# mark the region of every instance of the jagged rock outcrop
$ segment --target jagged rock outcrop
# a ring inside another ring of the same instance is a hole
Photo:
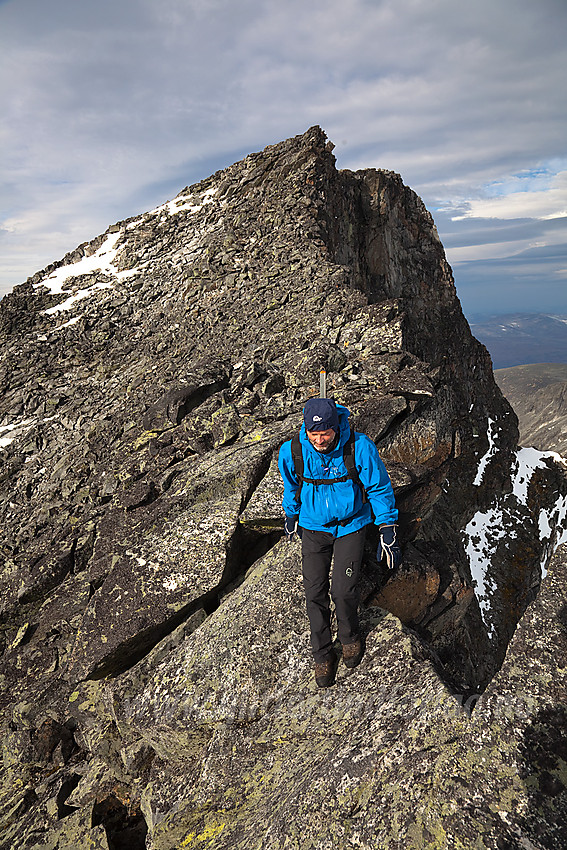
[[[391,171],[336,171],[331,146],[318,127],[271,147],[192,187],[151,213],[119,223],[18,287],[0,303],[2,401],[0,409],[2,556],[2,702],[5,778],[0,788],[0,847],[199,847],[454,846],[486,819],[486,847],[523,826],[507,796],[503,820],[494,820],[488,790],[479,815],[453,807],[454,786],[443,785],[454,752],[462,762],[480,745],[460,702],[484,689],[501,665],[517,623],[537,594],[544,565],[565,526],[565,474],[552,457],[517,453],[517,420],[494,382],[488,353],[469,333],[432,219],[417,196]],[[353,675],[341,670],[334,690],[317,694],[312,679],[298,548],[282,542],[281,487],[273,458],[299,425],[304,400],[317,393],[320,366],[327,368],[330,392],[353,412],[357,426],[375,439],[395,485],[405,549],[405,568],[393,577],[381,574],[372,555],[376,540],[370,535],[363,590],[367,656]],[[479,768],[472,766],[470,788],[478,781]]]

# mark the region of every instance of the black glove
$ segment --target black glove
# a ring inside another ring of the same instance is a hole
[[[296,515],[290,517],[286,516],[284,525],[284,529],[287,541],[291,543],[294,539],[296,532],[300,538],[301,536],[301,531],[298,526],[298,516]]]
[[[377,558],[378,562],[385,558],[387,568],[390,570],[395,570],[401,565],[402,559],[402,552],[397,537],[397,526],[393,524],[384,525],[379,528],[380,540],[377,551]]]

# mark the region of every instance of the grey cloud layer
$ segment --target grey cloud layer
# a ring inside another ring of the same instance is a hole
[[[458,0],[293,0],[283,3],[272,0],[130,0],[78,3],[66,0],[14,0],[0,5],[1,98],[3,113],[2,217],[0,247],[4,259],[0,286],[8,288],[116,220],[149,208],[247,152],[320,124],[335,143],[339,167],[382,167],[398,171],[432,209],[445,204],[461,205],[482,196],[482,185],[565,155],[566,122],[562,78],[565,73],[567,5],[561,0],[478,0],[473,4]],[[463,233],[464,245],[472,223],[451,224],[451,233]]]

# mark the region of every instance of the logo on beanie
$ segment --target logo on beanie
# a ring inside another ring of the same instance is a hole
[[[320,422],[322,421],[322,417],[317,416],[313,416],[313,422]]]

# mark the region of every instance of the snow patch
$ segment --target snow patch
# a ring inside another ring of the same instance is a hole
[[[514,519],[513,512],[514,506],[506,507],[504,503],[509,496],[497,497],[494,504],[489,510],[477,512],[464,529],[465,545],[476,595],[484,622],[490,635],[495,633],[491,615],[492,599],[496,586],[490,570],[499,542],[505,537],[512,538]],[[563,458],[553,452],[542,452],[532,448],[521,448],[516,453],[516,461],[512,473],[512,493],[519,505],[527,506],[529,486],[536,469],[546,467],[545,459],[551,458],[564,464]],[[542,560],[542,576],[546,574],[545,564],[557,546],[567,541],[567,497],[561,497],[552,509],[540,511],[539,528],[540,541],[544,549],[544,556]],[[482,460],[474,483],[477,487],[489,459],[494,452],[493,432],[491,427],[494,423],[489,419],[489,450]]]
[[[206,190],[201,196],[189,195],[184,202],[183,197],[178,197],[156,208],[152,213],[161,213],[166,211],[169,215],[187,211],[192,214],[196,213],[206,205],[212,203],[214,197],[217,193],[217,187]]]
[[[63,324],[53,329],[58,331],[70,326],[74,325],[76,323],[80,320],[81,316],[76,316]]]
[[[549,509],[541,509],[539,519],[539,527],[540,539],[542,542],[546,541],[541,566],[543,579],[547,573],[546,564],[557,547],[563,544],[567,543],[567,496],[563,496],[558,500],[553,508]],[[564,463],[563,459],[553,453],[547,453],[553,455]]]
[[[112,286],[111,281],[101,281],[90,287],[79,291],[65,300],[64,302],[42,311],[46,315],[52,315],[70,310],[77,302],[97,291],[110,288]]]
[[[516,453],[516,457],[517,463],[515,475],[513,479],[513,492],[520,503],[526,505],[527,501],[529,485],[532,477],[536,469],[541,468],[547,468],[543,458],[549,457],[551,453],[541,452],[534,448],[521,448]]]
[[[477,512],[465,528],[465,534],[468,541],[465,548],[469,561],[473,584],[483,619],[491,635],[493,631],[493,625],[490,620],[491,597],[496,585],[489,572],[490,564],[499,542],[505,535],[502,511],[498,508],[494,508],[486,512]]]
[[[109,234],[96,252],[77,261],[60,267],[37,283],[36,287],[45,286],[53,294],[61,294],[66,281],[70,278],[97,272],[119,280],[137,273],[136,269],[118,271],[115,262],[120,249],[116,246],[121,236],[121,231]],[[110,288],[113,283],[109,280],[99,282],[72,295],[62,303],[42,311],[47,315],[51,315],[71,309],[76,302],[90,295],[95,291]]]
[[[138,273],[139,269],[117,271],[116,260],[122,246],[118,247],[118,243],[124,231],[131,231],[144,222],[144,215],[125,225],[125,228],[108,234],[96,252],[89,256],[84,256],[75,262],[61,266],[43,278],[36,284],[36,288],[44,286],[53,294],[61,294],[65,283],[71,278],[96,272],[116,280],[122,279]],[[170,215],[188,211],[193,214],[212,202],[218,191],[217,186],[198,194],[189,194],[169,201],[153,210],[152,214],[164,213]],[[48,316],[69,310],[79,301],[97,291],[112,288],[112,280],[99,282],[72,295],[62,303],[43,311]]]
[[[26,434],[36,425],[51,422],[57,418],[55,415],[44,419],[25,419],[18,422],[0,426],[0,448],[6,447],[19,437]],[[10,436],[1,436],[6,433],[10,434]]]
[[[497,429],[496,422],[488,417],[488,429],[487,433],[489,445],[488,449],[484,456],[480,460],[476,476],[473,482],[473,486],[479,486],[482,482],[487,465],[494,454],[496,454],[497,450],[494,439],[497,433]]]
[[[52,294],[61,294],[63,285],[68,278],[91,273],[96,271],[117,276],[125,273],[118,273],[114,265],[118,250],[116,245],[122,233],[110,233],[96,252],[90,256],[85,256],[76,262],[59,267],[48,276],[42,279],[36,286],[46,286]],[[53,312],[55,308],[51,308],[48,312]]]
[[[20,435],[19,431],[34,424],[34,420],[22,420],[22,421],[3,426],[0,426],[0,448],[6,447],[12,443],[16,437]],[[18,432],[10,436],[1,436],[4,434],[9,433],[14,431]]]

